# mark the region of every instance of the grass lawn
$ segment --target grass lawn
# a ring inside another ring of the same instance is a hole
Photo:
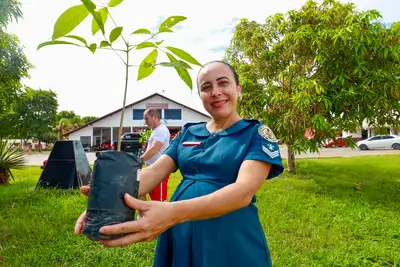
[[[296,175],[284,175],[266,183],[258,193],[258,206],[261,220],[268,240],[274,266],[400,266],[400,155],[370,156],[340,159],[303,159],[297,161],[298,171]],[[85,197],[76,191],[57,191],[53,190],[37,191],[33,190],[41,171],[39,167],[30,167],[20,171],[13,171],[17,180],[7,187],[0,187],[0,266],[124,266],[147,267],[151,266],[154,254],[155,242],[135,244],[127,248],[103,248],[82,236],[78,237],[74,236],[73,229],[77,216],[85,209]],[[179,182],[180,175],[175,173],[170,179],[170,195]]]

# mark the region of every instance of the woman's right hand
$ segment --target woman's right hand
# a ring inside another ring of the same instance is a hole
[[[86,209],[79,217],[75,225],[74,232],[77,236],[78,235],[82,233],[82,231],[86,216]],[[89,196],[88,195],[90,191],[90,187],[88,186],[82,186],[80,189],[80,190],[85,196]]]

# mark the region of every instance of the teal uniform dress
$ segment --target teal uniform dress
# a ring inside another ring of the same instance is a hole
[[[212,193],[236,181],[240,166],[244,160],[258,160],[273,164],[270,173],[266,179],[274,178],[284,172],[278,144],[271,130],[266,126],[255,120],[242,119],[230,127],[215,134],[211,134],[206,127],[206,123],[192,123],[186,124],[164,153],[172,158],[181,172],[183,179],[172,196],[171,201],[177,201],[191,199]],[[242,267],[246,266],[257,267],[272,267],[269,251],[263,229],[260,223],[254,195],[251,203],[245,207],[225,215],[211,219],[185,222],[172,227],[159,236],[157,244],[153,267]]]

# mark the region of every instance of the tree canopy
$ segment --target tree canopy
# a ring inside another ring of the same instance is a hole
[[[382,18],[381,14],[375,10],[359,11],[354,4],[330,0],[326,0],[320,3],[311,0],[298,10],[292,10],[284,14],[280,13],[267,17],[264,24],[244,19],[236,26],[234,35],[225,57],[238,70],[244,90],[239,109],[242,115],[260,119],[271,127],[274,132],[288,147],[289,171],[295,172],[295,153],[317,150],[327,138],[335,138],[343,131],[356,132],[365,120],[372,126],[378,128],[388,125],[398,126],[400,122],[400,96],[399,92],[400,62],[400,22],[394,22],[389,29],[378,20]],[[311,139],[305,136],[306,132],[311,133]]]
[[[19,97],[15,109],[14,122],[16,130],[15,131],[20,139],[36,138],[40,141],[47,137],[53,130],[56,120],[58,104],[56,93],[50,90],[37,90],[27,87],[23,93]]]
[[[12,128],[12,123],[11,119],[13,112],[13,107],[22,87],[21,80],[28,77],[28,70],[32,67],[22,50],[17,36],[7,32],[6,27],[8,23],[18,20],[22,15],[19,2],[14,0],[5,0],[0,2],[0,139],[9,135]]]

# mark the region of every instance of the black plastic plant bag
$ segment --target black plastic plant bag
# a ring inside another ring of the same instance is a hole
[[[86,218],[83,229],[84,234],[93,240],[106,240],[118,238],[124,236],[123,234],[119,235],[102,235],[98,230],[105,225],[110,225],[135,220],[135,210],[126,205],[124,198],[125,192],[136,198],[138,197],[140,174],[142,167],[142,160],[132,153],[113,151],[95,153],[97,158],[94,163],[94,167],[92,179],[90,185],[90,192],[88,198],[88,204]]]

